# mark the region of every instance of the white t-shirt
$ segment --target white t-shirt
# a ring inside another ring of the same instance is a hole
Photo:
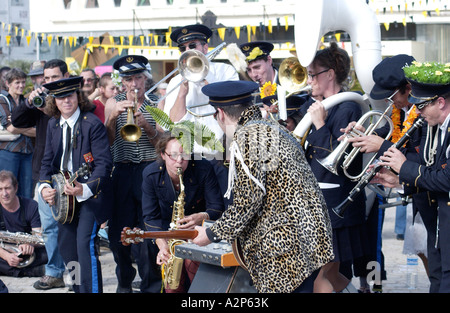
[[[210,62],[209,72],[205,79],[209,83],[232,80],[239,80],[239,76],[234,67],[226,63],[214,62]],[[204,85],[204,82],[198,83],[189,82],[189,92],[186,98],[186,106],[189,107],[198,104],[207,104],[210,98],[203,94],[201,90]],[[211,131],[215,133],[217,139],[221,139],[224,133],[212,115],[204,117],[195,117],[187,111],[185,115],[180,121],[185,120],[196,121],[208,127]],[[182,76],[179,74],[172,79],[168,84],[167,93],[170,93],[165,100],[164,112],[168,115],[170,115],[170,111],[175,103],[180,87],[177,87],[175,91],[170,91],[182,81]],[[212,106],[208,105],[192,109],[193,113],[199,113],[204,114],[216,111]],[[215,154],[195,143],[194,146],[194,153],[202,153]]]

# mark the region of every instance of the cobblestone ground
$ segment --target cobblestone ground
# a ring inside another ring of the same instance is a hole
[[[383,293],[427,293],[429,288],[429,282],[422,264],[419,258],[418,279],[417,289],[409,289],[406,280],[406,255],[402,254],[403,246],[403,241],[397,240],[394,232],[395,212],[395,208],[387,208],[386,211],[383,229],[383,251],[385,259],[385,265],[387,273],[387,280],[383,282]],[[5,283],[8,288],[10,293],[66,293],[71,292],[66,288],[62,288],[45,291],[36,290],[31,286],[38,278],[15,278],[0,276],[0,278]],[[101,248],[101,257],[104,291],[106,293],[114,293],[117,286],[117,280],[115,274],[115,264],[110,250],[106,248]],[[352,281],[357,289],[359,286],[359,281],[355,279]]]

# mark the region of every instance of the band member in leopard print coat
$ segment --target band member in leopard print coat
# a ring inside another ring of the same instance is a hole
[[[306,160],[300,144],[283,126],[263,119],[259,108],[252,105],[251,95],[258,87],[256,83],[245,81],[211,83],[201,90],[210,97],[210,104],[216,108],[215,116],[230,142],[230,165],[227,197],[233,191],[233,202],[211,228],[196,227],[200,234],[192,241],[200,246],[223,239],[230,241],[239,240],[242,250],[242,257],[258,292],[312,292],[314,280],[321,266],[332,260],[333,256],[330,221],[325,201],[317,182]]]

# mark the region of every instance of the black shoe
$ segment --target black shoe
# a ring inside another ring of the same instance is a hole
[[[131,287],[127,288],[129,287],[124,287],[118,286],[116,290],[116,293],[133,293],[133,291]]]
[[[34,288],[40,290],[46,290],[54,288],[61,288],[65,287],[64,279],[60,278],[54,277],[47,275],[43,275],[40,280],[36,281],[33,285]]]

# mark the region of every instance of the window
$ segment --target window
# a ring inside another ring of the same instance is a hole
[[[120,7],[121,5],[121,0],[114,0],[114,3],[115,7]]]
[[[166,0],[167,4],[169,5],[173,5],[173,0]]]
[[[64,4],[64,8],[66,9],[70,9],[71,5],[71,0],[63,0]]]
[[[138,0],[137,6],[150,6],[150,0]]]

